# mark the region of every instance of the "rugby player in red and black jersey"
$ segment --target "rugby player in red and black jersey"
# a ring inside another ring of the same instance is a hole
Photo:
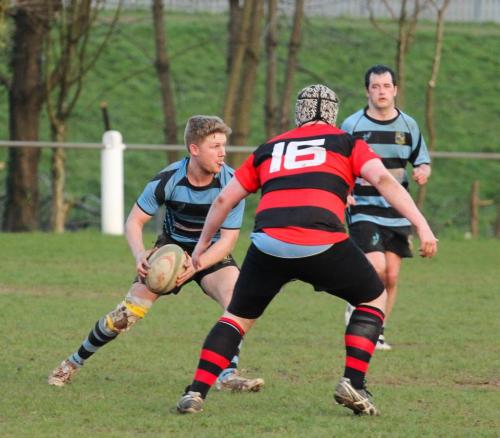
[[[344,229],[344,213],[347,195],[352,190],[356,176],[368,181],[415,226],[421,242],[420,251],[423,256],[431,257],[437,252],[437,241],[427,222],[407,192],[386,169],[379,158],[366,143],[335,127],[338,105],[337,95],[325,85],[313,85],[302,89],[296,101],[296,128],[277,136],[259,147],[236,172],[234,177],[215,200],[208,214],[201,236],[193,253],[193,263],[196,268],[199,258],[208,249],[212,237],[234,205],[251,193],[261,190],[261,198],[257,209],[252,242],[245,259],[229,306],[207,336],[193,381],[177,404],[179,413],[193,413],[202,411],[205,397],[221,371],[226,367],[243,337],[286,283],[295,279],[309,283],[318,291],[324,291],[343,299],[356,307],[345,332],[346,357],[344,374],[335,388],[334,399],[357,414],[377,415],[378,411],[365,387],[364,379],[383,323],[387,294],[376,272],[362,252],[350,239]]]

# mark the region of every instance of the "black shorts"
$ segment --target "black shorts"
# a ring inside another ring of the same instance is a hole
[[[227,310],[237,316],[250,319],[258,318],[272,300],[286,283],[295,279],[303,281],[312,285],[316,291],[323,291],[344,299],[353,305],[371,301],[378,297],[383,292],[384,287],[379,277],[371,264],[363,253],[349,238],[334,245],[326,251],[316,255],[300,258],[282,258],[269,255],[262,252],[252,244],[247,253],[230,303]]]
[[[161,295],[178,294],[183,286],[194,280],[202,289],[201,282],[203,278],[207,275],[229,266],[234,266],[238,268],[238,265],[230,253],[220,261],[206,269],[195,273],[193,276],[180,286],[176,287],[170,291],[164,294],[157,294]],[[194,245],[190,245],[176,241],[166,234],[160,234],[158,237],[154,245],[155,248],[159,248],[167,244],[175,244],[179,246],[191,256],[194,249]],[[134,280],[134,282],[139,282],[144,284],[144,279],[137,275]]]
[[[361,221],[349,225],[349,232],[350,236],[361,249],[364,253],[377,252],[384,252],[389,251],[394,253],[403,258],[412,257],[411,236],[411,226],[395,227],[388,227],[367,221]]]

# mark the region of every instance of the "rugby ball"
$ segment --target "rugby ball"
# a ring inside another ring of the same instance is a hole
[[[152,255],[149,259],[150,268],[145,278],[145,283],[149,290],[158,294],[164,294],[168,293],[175,288],[176,279],[185,269],[184,265],[186,258],[184,250],[179,246],[175,244],[168,244],[161,247],[156,251]]]

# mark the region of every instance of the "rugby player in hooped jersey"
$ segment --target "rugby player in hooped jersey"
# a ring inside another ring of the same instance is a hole
[[[368,105],[350,116],[342,123],[341,128],[357,138],[363,138],[381,158],[383,163],[401,184],[408,189],[409,181],[406,170],[408,163],[412,166],[412,179],[419,185],[426,184],[431,174],[430,158],[425,141],[415,120],[396,106],[397,87],[395,71],[384,65],[374,65],[366,71],[364,79]],[[388,295],[385,322],[386,323],[396,301],[398,286],[398,281],[402,258],[412,257],[411,242],[411,224],[370,184],[361,178],[357,178],[353,191],[353,197],[349,198],[348,223],[350,236],[364,252],[384,283]],[[375,349],[392,350],[391,346],[386,340],[383,327]],[[346,326],[353,310],[353,306],[347,305],[346,316]]]
[[[200,238],[192,255],[195,268],[210,246],[211,239],[235,204],[260,188],[262,196],[257,208],[252,243],[247,253],[229,306],[209,333],[201,350],[200,359],[193,381],[177,403],[179,413],[201,413],[208,392],[222,370],[227,366],[243,337],[285,284],[295,278],[311,284],[316,289],[339,297],[356,306],[345,333],[346,358],[344,375],[335,388],[334,399],[357,414],[377,415],[378,411],[365,387],[364,380],[383,322],[387,296],[380,278],[360,249],[350,240],[343,227],[346,198],[353,186],[356,177],[361,176],[375,186],[416,227],[421,243],[420,249],[423,256],[431,257],[437,252],[437,241],[427,222],[408,194],[387,170],[378,157],[363,140],[357,139],[335,127],[338,105],[337,95],[324,85],[313,85],[302,89],[296,100],[296,128],[277,136],[259,147],[236,172],[234,177],[212,204]]]
[[[130,329],[149,312],[152,305],[160,296],[148,289],[144,281],[149,267],[148,258],[155,249],[170,243],[178,244],[187,254],[185,270],[177,279],[177,287],[168,294],[177,294],[185,283],[195,280],[204,292],[224,308],[228,306],[239,271],[231,253],[238,237],[244,210],[244,202],[238,202],[233,205],[227,217],[211,239],[211,247],[205,254],[195,270],[189,257],[200,235],[210,204],[231,179],[234,171],[224,163],[226,142],[231,130],[218,116],[191,116],[186,125],[184,140],[189,156],[166,167],[148,183],[129,214],[126,225],[126,235],[129,246],[136,262],[137,275],[123,301],[113,310],[99,319],[79,348],[52,371],[48,378],[48,384],[56,386],[64,386],[71,381],[87,360],[102,347]],[[250,379],[239,375],[237,370],[239,347],[226,369],[219,377],[217,388],[235,391],[258,391],[264,383],[262,379]],[[158,238],[153,248],[145,249],[143,241],[143,229],[162,205],[166,210],[162,233]]]

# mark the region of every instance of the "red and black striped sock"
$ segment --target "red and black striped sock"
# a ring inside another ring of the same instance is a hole
[[[238,323],[230,318],[222,317],[211,330],[206,339],[201,352],[198,367],[193,381],[188,390],[198,392],[205,398],[211,387],[215,382],[220,373],[228,366],[238,350],[238,347],[244,335],[244,331]]]
[[[385,315],[380,309],[366,305],[359,305],[353,312],[345,334],[346,358],[344,377],[349,378],[354,388],[359,389],[363,388],[364,378],[369,366],[369,363],[374,351],[377,340],[381,331]]]

